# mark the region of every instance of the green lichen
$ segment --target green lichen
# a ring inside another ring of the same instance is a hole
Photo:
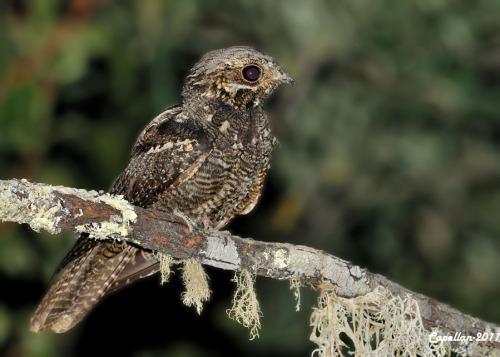
[[[136,221],[137,216],[132,206],[121,196],[114,196],[86,190],[32,183],[26,180],[18,180],[0,181],[0,220],[18,223],[26,223],[37,232],[43,229],[52,234],[60,233],[59,222],[64,215],[69,216],[70,212],[64,208],[64,202],[55,198],[54,192],[67,195],[73,195],[85,200],[105,203],[121,212],[121,216],[112,216],[109,221],[82,225],[75,227],[76,232],[88,233],[93,237],[100,239],[109,238],[110,235],[118,235],[124,237],[128,235],[128,225]],[[82,210],[76,215],[81,216]]]
[[[60,232],[58,225],[60,218],[55,215],[63,209],[61,202],[54,202],[52,192],[55,187],[33,184],[24,179],[18,181],[14,180],[4,181],[0,182],[0,220],[18,223],[28,223],[32,229],[38,232],[42,229],[47,230],[50,234],[55,234]]]

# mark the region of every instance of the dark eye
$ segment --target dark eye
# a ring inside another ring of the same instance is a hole
[[[260,78],[261,74],[261,72],[260,68],[254,65],[252,65],[244,67],[242,73],[243,73],[243,77],[248,81],[252,82],[256,81]]]

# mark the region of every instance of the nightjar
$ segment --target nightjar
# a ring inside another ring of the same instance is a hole
[[[122,195],[134,205],[171,212],[179,212],[196,222],[218,229],[225,227],[235,216],[249,213],[254,208],[261,193],[265,177],[270,165],[271,153],[277,142],[272,133],[262,103],[282,83],[294,84],[294,80],[269,56],[249,47],[232,47],[207,53],[190,71],[183,86],[181,103],[170,107],[151,121],[140,135],[132,150],[128,165],[111,187],[110,193]],[[39,305],[31,321],[31,330],[37,332],[50,328],[57,333],[66,332],[81,320],[104,295],[129,283],[158,271],[159,263],[148,252],[130,244],[94,240],[83,234],[55,271],[60,274]]]

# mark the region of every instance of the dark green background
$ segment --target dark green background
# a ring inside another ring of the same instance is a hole
[[[87,1],[3,0],[0,9],[0,179],[25,178],[33,181],[91,189],[106,189],[124,167],[133,142],[147,122],[166,107],[179,101],[182,81],[190,67],[207,51],[231,45],[251,45],[273,56],[297,81],[296,87],[281,87],[266,106],[281,145],[274,154],[272,168],[260,206],[249,216],[240,218],[232,226],[233,232],[256,239],[303,244],[319,248],[380,273],[413,290],[428,294],[474,316],[500,323],[500,1],[439,0],[251,1]],[[29,333],[29,318],[47,286],[52,272],[74,241],[70,233],[56,237],[32,232],[28,227],[0,223],[0,356],[82,356],[106,354],[128,356],[307,356],[315,347],[309,340],[309,314],[317,296],[304,288],[302,310],[295,314],[293,296],[286,283],[258,278],[257,291],[264,315],[260,339],[248,342],[248,331],[225,316],[233,289],[230,273],[209,269],[213,297],[200,317],[179,302],[182,289],[177,275],[170,284],[160,288],[155,277],[105,299],[79,327],[64,335]]]

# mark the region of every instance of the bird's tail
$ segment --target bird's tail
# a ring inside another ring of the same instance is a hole
[[[45,295],[32,317],[30,329],[34,332],[40,332],[49,328],[58,333],[64,333],[81,321],[86,315],[105,294],[138,279],[151,274],[157,271],[158,263],[153,259],[146,259],[135,246],[110,242],[101,242],[82,236],[74,247],[63,261],[63,264],[67,265]]]

